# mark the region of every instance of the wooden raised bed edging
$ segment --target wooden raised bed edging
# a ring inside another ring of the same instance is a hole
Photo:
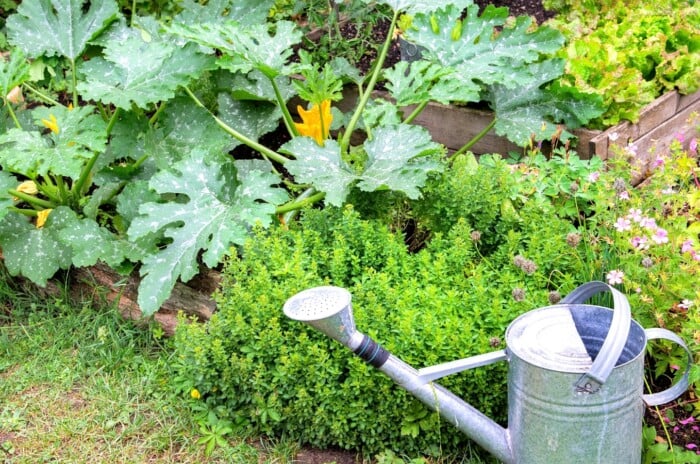
[[[676,90],[661,96],[642,109],[637,123],[623,122],[604,131],[583,128],[570,131],[579,138],[575,149],[582,160],[597,156],[604,160],[611,158],[625,151],[636,154],[631,162],[633,169],[633,181],[635,185],[644,179],[651,165],[656,158],[654,153],[666,151],[675,138],[685,139],[685,149],[697,129],[688,121],[692,113],[700,113],[700,91],[687,95],[681,95]],[[435,141],[441,143],[451,152],[456,151],[490,124],[493,118],[493,111],[465,106],[444,105],[431,102],[413,122],[429,130]],[[471,150],[474,154],[522,152],[522,148],[499,136],[492,130],[474,145]],[[355,90],[345,90],[343,99],[336,106],[343,112],[350,111],[355,106],[357,98]],[[415,108],[412,106],[402,109],[406,116]],[[377,91],[376,96],[386,98],[387,92]],[[290,107],[294,111],[299,101],[294,101]]]
[[[48,281],[46,287],[40,287],[21,277],[17,278],[24,287],[30,287],[32,292],[51,297],[61,297],[68,296],[71,300],[79,302],[88,299],[99,302],[105,301],[116,306],[123,317],[138,321],[144,321],[142,312],[137,302],[139,279],[135,272],[128,276],[121,275],[104,264],[99,264],[84,268],[71,268],[64,283],[56,278]],[[215,309],[215,303],[211,296],[218,286],[221,276],[219,272],[203,268],[200,273],[186,284],[177,282],[170,296],[152,318],[162,327],[165,334],[170,336],[174,334],[180,312],[191,318],[203,321],[209,320]]]

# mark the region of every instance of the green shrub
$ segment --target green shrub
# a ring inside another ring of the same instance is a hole
[[[558,218],[547,202],[527,202],[508,223],[518,223],[517,230],[500,228],[497,213],[492,220],[491,254],[485,258],[480,251],[481,241],[468,221],[457,213],[458,205],[449,206],[452,225],[443,232],[437,232],[420,252],[409,253],[403,237],[378,220],[362,220],[353,208],[310,210],[290,229],[260,230],[227,265],[217,301],[219,309],[207,325],[181,324],[175,336],[177,385],[184,393],[196,387],[207,406],[251,432],[290,437],[318,447],[337,446],[371,454],[387,449],[407,454],[434,455],[459,450],[467,439],[384,376],[362,362],[343,347],[305,325],[285,318],[280,308],[289,297],[306,288],[328,284],[344,286],[352,293],[357,327],[411,365],[419,368],[502,348],[504,330],[515,316],[547,303],[550,291],[567,292],[575,284],[579,263],[575,249],[565,243],[572,226]],[[439,382],[493,418],[504,421],[506,412],[506,364],[498,364],[443,378]],[[518,255],[534,264],[527,272],[513,258]],[[467,171],[458,167],[450,175],[463,176]],[[448,188],[441,195],[454,195]]]

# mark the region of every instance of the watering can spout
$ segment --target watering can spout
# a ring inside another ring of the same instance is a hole
[[[489,363],[506,358],[503,351],[484,356],[483,361],[477,356],[468,366],[451,363],[424,369],[417,370],[391,354],[369,337],[356,330],[351,307],[351,294],[346,290],[338,287],[324,286],[309,289],[301,292],[292,297],[285,303],[283,311],[289,318],[306,323],[347,347],[364,360],[379,370],[440,415],[505,464],[515,464],[509,431],[443,387],[431,381],[453,372]]]

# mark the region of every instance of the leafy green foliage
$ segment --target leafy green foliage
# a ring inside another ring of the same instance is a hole
[[[189,280],[198,272],[197,259],[199,251],[203,249],[202,260],[213,268],[233,244],[242,243],[247,235],[246,228],[258,222],[264,225],[270,224],[275,205],[286,200],[286,192],[270,186],[279,182],[276,177],[268,173],[264,161],[262,169],[257,164],[238,162],[238,178],[232,177],[230,161],[208,164],[195,152],[192,157],[176,164],[171,171],[164,171],[157,174],[150,180],[150,187],[160,194],[175,194],[183,196],[171,202],[144,203],[139,209],[141,215],[133,220],[129,229],[129,236],[133,239],[138,239],[163,229],[172,242],[159,252],[144,258],[141,270],[142,280],[139,293],[139,304],[145,315],[155,312],[169,295],[177,279]]]
[[[440,152],[440,147],[431,140],[429,135],[422,127],[406,125],[400,125],[393,127],[382,127],[375,132],[372,140],[365,144],[366,159],[357,168],[351,165],[342,158],[339,145],[334,141],[327,142],[323,147],[319,146],[310,138],[295,138],[283,147],[284,151],[293,155],[295,159],[287,163],[287,169],[301,182],[313,183],[326,193],[326,199],[330,205],[341,206],[354,183],[363,191],[373,191],[387,189],[404,192],[409,198],[417,198],[420,194],[418,187],[424,184],[429,172],[441,169],[441,165],[430,158]]]
[[[245,25],[234,22],[229,22],[222,24],[213,23],[197,24],[174,24],[169,27],[169,31],[197,43],[223,51],[229,54],[220,60],[220,65],[233,72],[242,72],[246,73],[254,69],[259,70],[268,77],[273,78],[281,74],[285,75],[290,74],[289,60],[292,54],[292,47],[301,41],[301,31],[292,23],[285,20],[275,23],[274,34],[270,25],[259,24]]]
[[[651,4],[637,1],[627,2],[613,0],[603,6],[578,3],[565,7],[566,14],[550,24],[563,32],[567,38],[567,47],[558,54],[567,60],[567,74],[561,79],[585,92],[596,92],[602,96],[608,109],[604,115],[594,121],[595,125],[602,127],[613,125],[624,119],[636,122],[641,108],[666,91],[677,89],[682,93],[689,94],[697,90],[700,82],[700,35],[698,31],[700,20],[696,7],[682,0],[665,0]],[[628,14],[631,9],[636,12],[632,15]]]
[[[31,113],[39,127],[44,127],[41,121],[50,121],[55,118],[58,132],[50,131],[45,136],[36,131],[29,132],[18,129],[11,129],[0,137],[0,162],[8,170],[34,178],[38,175],[46,176],[49,172],[74,179],[78,179],[87,160],[96,153],[104,150],[107,142],[105,134],[105,122],[93,113],[94,108],[90,105],[71,110],[60,105],[51,108],[38,107]]]
[[[339,345],[310,328],[282,317],[280,309],[286,299],[304,288],[326,284],[345,286],[351,291],[357,324],[386,348],[417,368],[488,351],[500,345],[506,324],[518,314],[546,301],[550,288],[569,289],[567,280],[548,281],[543,275],[555,275],[554,268],[569,276],[577,269],[576,252],[563,239],[568,231],[549,209],[532,207],[523,213],[523,226],[519,233],[506,232],[493,238],[494,250],[488,258],[481,258],[481,245],[470,238],[471,226],[462,217],[444,234],[437,234],[420,253],[409,253],[400,233],[393,233],[379,221],[361,220],[353,208],[306,210],[299,225],[287,230],[276,228],[258,232],[227,265],[218,301],[218,311],[206,327],[182,323],[176,335],[177,356],[176,371],[196,387],[209,407],[227,411],[230,420],[245,419],[241,426],[259,433],[290,436],[320,448],[331,445],[364,450],[368,454],[388,449],[413,455],[447,453],[464,446],[465,436],[440,421],[408,394]],[[443,379],[439,382],[493,417],[503,418],[506,406],[505,365],[498,365]],[[512,264],[513,250],[528,254],[542,266],[542,272],[529,277]],[[512,301],[513,287],[526,288],[529,300],[523,302]],[[485,167],[479,173],[486,176],[492,168]],[[308,365],[317,366],[310,376]]]
[[[83,64],[82,69],[86,79],[77,86],[82,98],[95,100],[107,104],[113,104],[118,108],[128,109],[134,104],[142,108],[148,108],[149,104],[170,99],[175,96],[175,90],[180,86],[188,84],[190,80],[208,68],[211,63],[209,58],[199,53],[196,46],[192,44],[182,46],[166,41],[145,41],[140,37],[130,36],[123,40],[109,42],[106,47],[104,57],[97,57]]]
[[[109,23],[117,18],[119,12],[115,0],[105,0],[97,2],[90,2],[87,7],[84,0],[28,0],[22,2],[17,9],[16,13],[9,17],[6,23],[9,41],[24,50],[31,57],[59,55],[74,60],[82,53],[89,41],[106,27]]]
[[[15,87],[29,79],[29,65],[22,51],[18,48],[15,48],[10,52],[9,61],[0,60],[0,90],[3,100],[5,100],[8,93]]]

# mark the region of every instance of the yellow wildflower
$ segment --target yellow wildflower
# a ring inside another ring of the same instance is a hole
[[[193,388],[190,393],[191,398],[197,400],[201,398],[201,393],[195,388]]]
[[[52,131],[53,133],[58,134],[60,131],[56,118],[52,113],[51,115],[50,113],[48,121],[47,119],[42,119],[41,121],[44,126]]]
[[[42,228],[45,224],[49,215],[52,210],[53,209],[44,209],[46,210],[39,211],[37,214],[36,224],[36,228]]]
[[[38,190],[34,181],[28,180],[27,180],[23,182],[19,184],[19,186],[15,189],[19,192],[24,193],[31,195],[34,195],[38,193]]]
[[[328,138],[332,119],[332,114],[330,108],[330,100],[325,100],[321,102],[320,109],[317,104],[313,104],[309,110],[305,110],[301,106],[297,106],[297,110],[303,122],[301,123],[294,123],[300,135],[312,137],[319,145],[323,146],[324,140]]]

